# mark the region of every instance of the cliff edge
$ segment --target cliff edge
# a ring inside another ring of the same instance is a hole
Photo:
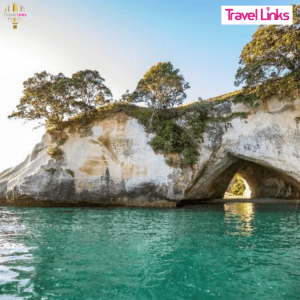
[[[150,144],[155,135],[147,133],[144,127],[136,119],[121,112],[93,123],[88,133],[73,132],[70,128],[63,129],[68,138],[61,148],[64,154],[60,160],[53,159],[47,152],[51,139],[49,133],[45,134],[41,142],[35,146],[32,152],[23,163],[0,174],[0,194],[1,204],[6,205],[74,206],[79,205],[122,206],[175,207],[180,200],[222,198],[233,176],[238,172],[248,182],[252,198],[273,198],[300,199],[300,137],[299,128],[295,118],[299,115],[300,99],[292,101],[282,101],[272,98],[259,107],[254,109],[241,104],[234,104],[229,100],[212,106],[210,113],[215,117],[207,125],[203,142],[198,144],[199,158],[196,165],[181,167],[177,164],[169,165],[166,158],[171,157],[175,160],[181,158],[179,154],[165,154],[161,151],[154,151]],[[248,118],[236,117],[227,122],[226,117],[237,112],[249,112]]]

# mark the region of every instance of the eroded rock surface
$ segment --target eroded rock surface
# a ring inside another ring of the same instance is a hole
[[[66,129],[67,141],[61,147],[64,152],[63,160],[55,161],[46,153],[51,139],[49,135],[45,134],[41,143],[37,144],[32,152],[23,163],[0,174],[0,197],[3,204],[20,205],[114,205],[174,207],[181,199],[199,199],[222,198],[234,174],[238,171],[248,183],[253,197],[300,198],[300,149],[300,135],[298,126],[294,119],[299,113],[300,99],[293,102],[280,102],[272,98],[264,105],[254,111],[245,119],[238,117],[228,122],[209,123],[203,143],[199,144],[200,159],[195,166],[186,168],[172,167],[166,164],[166,156],[162,153],[155,153],[149,144],[154,135],[147,134],[137,120],[120,113],[104,120],[96,122],[86,134],[76,133]],[[251,110],[243,105],[235,105],[229,101],[216,105],[211,111],[217,117],[229,116],[232,112],[247,111]]]

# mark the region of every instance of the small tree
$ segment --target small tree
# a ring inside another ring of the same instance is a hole
[[[269,79],[275,79],[287,74],[300,71],[300,5],[293,5],[293,25],[288,26],[276,25],[262,25],[258,27],[251,40],[243,49],[239,62],[240,66],[236,74],[236,78],[235,85],[237,86],[243,83],[249,86],[265,82]]]
[[[73,98],[69,93],[69,88],[66,82],[66,77],[61,73],[55,76],[45,71],[40,73],[35,73],[35,75],[23,83],[24,87],[23,94],[17,107],[17,111],[8,116],[8,118],[20,118],[28,121],[33,120],[41,120],[42,122],[38,127],[52,123],[60,124],[66,117],[71,116],[76,113],[77,108]]]
[[[24,87],[23,96],[17,106],[17,111],[12,113],[8,118],[21,118],[28,121],[33,120],[42,120],[39,126],[55,124],[57,128],[63,122],[70,117],[82,112],[86,113],[95,109],[95,105],[100,104],[109,96],[112,96],[110,91],[103,83],[104,80],[97,71],[84,70],[73,74],[71,78],[67,78],[61,73],[55,76],[45,71],[40,73],[35,73],[35,76],[29,79],[23,83]]]
[[[82,108],[85,113],[95,108],[96,105],[102,105],[106,103],[111,100],[112,94],[109,88],[108,88],[102,83],[106,80],[101,77],[98,71],[84,70],[73,74],[71,79],[68,81],[70,85],[73,89],[73,97],[79,101],[83,102]]]
[[[136,90],[132,94],[126,93],[128,94],[123,95],[123,101],[126,97],[130,101],[135,103],[139,102],[143,102],[152,108],[152,114],[149,125],[151,129],[153,120],[156,113],[161,110],[167,108],[171,108],[175,105],[182,104],[186,96],[185,90],[190,88],[189,83],[185,82],[185,80],[182,75],[179,75],[179,69],[174,69],[173,65],[169,62],[158,63],[149,69],[138,83]]]

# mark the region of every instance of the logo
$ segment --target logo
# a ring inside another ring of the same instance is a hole
[[[293,8],[290,4],[290,6],[222,6],[221,11],[222,25],[293,25]]]
[[[18,22],[19,23],[22,19],[22,18],[27,16],[25,12],[25,10],[24,6],[20,5],[18,5],[15,3],[12,5],[10,5],[6,7],[4,14],[4,16],[8,18],[8,19],[13,25],[13,29],[17,29]]]

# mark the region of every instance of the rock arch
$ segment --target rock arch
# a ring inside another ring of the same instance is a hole
[[[251,191],[251,198],[273,198],[296,199],[300,199],[300,188],[299,184],[295,179],[281,171],[276,169],[264,162],[258,161],[254,161],[250,158],[244,157],[238,157],[228,153],[215,165],[211,165],[207,164],[194,180],[191,186],[186,190],[185,199],[206,199],[223,198],[224,195],[232,179],[236,173],[239,173],[247,182]]]
[[[250,186],[252,198],[267,198],[300,199],[300,126],[294,119],[299,116],[300,99],[281,101],[274,99],[268,100],[268,110],[262,107],[250,108],[242,104],[234,104],[230,100],[216,104],[208,112],[214,117],[207,125],[202,141],[198,144],[199,158],[195,165],[181,167],[167,164],[167,157],[163,152],[156,151],[150,146],[153,135],[146,132],[144,127],[134,118],[119,112],[102,120],[95,120],[88,133],[73,132],[70,127],[65,129],[65,133],[68,137],[67,141],[61,146],[64,153],[63,159],[55,161],[46,153],[51,141],[51,136],[47,133],[40,144],[35,147],[31,155],[22,164],[0,173],[0,203],[12,205],[27,205],[31,200],[34,205],[109,205],[174,207],[182,201],[196,201],[200,199],[209,199],[222,198],[231,180],[238,171]],[[109,149],[102,143],[95,142],[109,139]],[[109,179],[106,171],[109,167]],[[182,126],[186,123],[183,117]],[[248,118],[242,118],[246,113]]]
[[[232,199],[233,197],[237,198],[243,198],[247,199],[251,198],[251,190],[247,181],[238,173],[237,172],[231,181],[223,197],[223,199]],[[243,195],[231,195],[232,189],[238,182],[236,181],[239,180],[243,183],[245,189],[243,193]],[[240,177],[236,178],[236,176],[237,175]]]

